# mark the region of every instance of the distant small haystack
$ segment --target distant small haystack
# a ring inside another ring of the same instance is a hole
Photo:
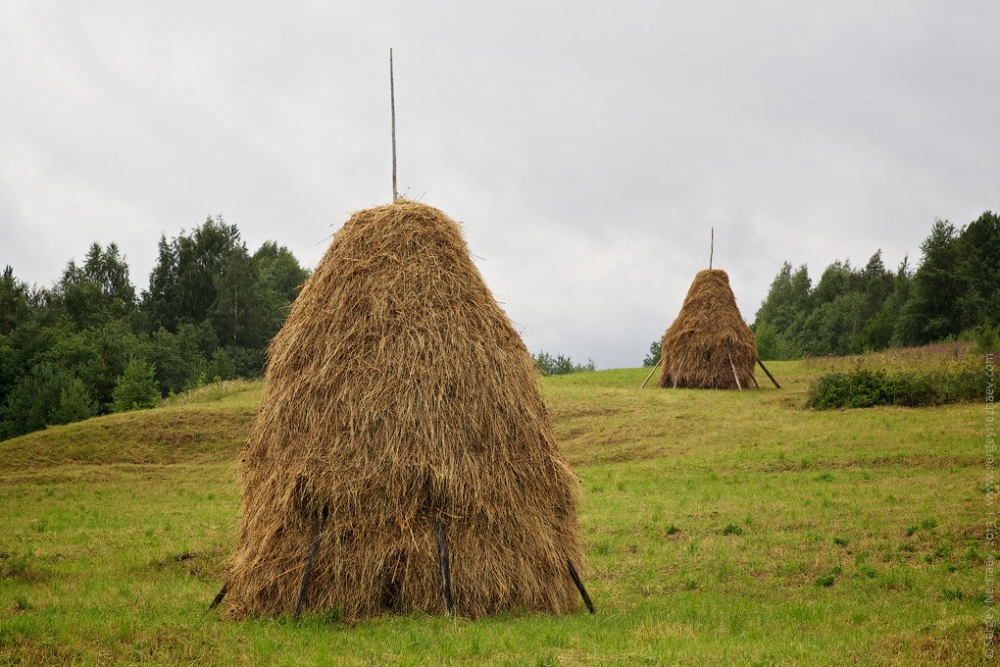
[[[578,480],[554,441],[530,355],[473,264],[458,225],[435,207],[401,200],[354,214],[340,231],[293,305],[285,325],[271,344],[264,399],[240,462],[243,486],[237,548],[226,571],[225,610],[231,616],[291,613],[297,609],[337,610],[347,619],[414,610],[437,615],[453,604],[455,613],[475,617],[510,610],[557,613],[574,610],[580,597],[573,579],[582,563],[577,514]]]
[[[663,336],[661,348],[661,370],[659,387],[716,388],[721,389],[744,388],[756,383],[754,370],[757,358],[754,334],[744,321],[739,311],[725,271],[708,269],[697,274],[687,294],[679,315]]]

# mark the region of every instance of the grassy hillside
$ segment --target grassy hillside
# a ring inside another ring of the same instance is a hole
[[[208,386],[185,395],[168,399],[160,409],[113,414],[62,426],[53,427],[0,443],[0,471],[34,470],[75,463],[99,465],[117,463],[144,464],[210,463],[232,458],[243,444],[262,396],[262,382],[229,381]]]
[[[152,411],[113,416],[56,428],[0,444],[0,664],[240,664],[755,665],[988,665],[983,653],[986,500],[983,405],[968,404],[922,409],[883,408],[823,412],[802,409],[809,381],[843,360],[768,364],[784,388],[742,392],[642,389],[643,368],[544,378],[541,385],[558,440],[580,475],[587,584],[599,613],[555,618],[517,615],[471,621],[407,615],[347,626],[330,615],[231,622],[205,610],[221,583],[224,560],[233,543],[239,490],[233,467],[260,396],[259,383],[211,387]]]

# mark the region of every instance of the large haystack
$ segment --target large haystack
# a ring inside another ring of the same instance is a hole
[[[714,388],[723,389],[744,388],[755,382],[754,369],[757,358],[754,334],[744,321],[739,311],[725,271],[709,269],[698,272],[692,284],[678,316],[663,336],[661,350],[661,369],[659,387]]]
[[[455,613],[474,617],[509,610],[562,613],[576,608],[579,598],[568,563],[581,567],[577,514],[577,478],[555,443],[539,391],[533,360],[472,262],[458,225],[437,209],[407,200],[355,213],[340,231],[293,305],[286,323],[271,345],[264,400],[240,462],[243,486],[237,548],[227,569],[225,610],[232,616],[294,612],[302,595],[307,609],[338,610],[346,619],[414,609],[433,614],[446,611],[439,534],[447,548]]]

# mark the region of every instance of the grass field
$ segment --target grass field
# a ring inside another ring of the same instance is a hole
[[[262,392],[259,384],[231,383],[172,401],[157,410],[98,418],[0,443],[0,665],[114,665],[121,664],[262,665],[994,665],[984,654],[987,500],[983,405],[827,411],[802,409],[810,381],[841,361],[769,363],[783,387],[741,392],[641,389],[644,369],[602,371],[540,380],[557,439],[581,478],[585,579],[598,612],[557,618],[515,614],[473,621],[409,614],[346,625],[332,614],[235,622],[205,610],[221,584],[225,558],[234,544],[239,487],[233,468]]]

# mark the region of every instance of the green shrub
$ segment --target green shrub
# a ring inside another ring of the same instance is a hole
[[[975,351],[983,354],[1000,350],[1000,324],[992,325],[989,323],[985,323],[975,329],[972,336],[975,343]]]
[[[888,405],[912,407],[979,400],[983,390],[982,375],[968,364],[948,368],[918,372],[906,370],[891,373],[884,370],[858,367],[848,372],[831,372],[820,377],[811,387],[806,406],[819,409],[858,408]]]
[[[835,576],[832,574],[827,574],[817,578],[815,581],[815,586],[829,587],[833,586],[835,582]]]

